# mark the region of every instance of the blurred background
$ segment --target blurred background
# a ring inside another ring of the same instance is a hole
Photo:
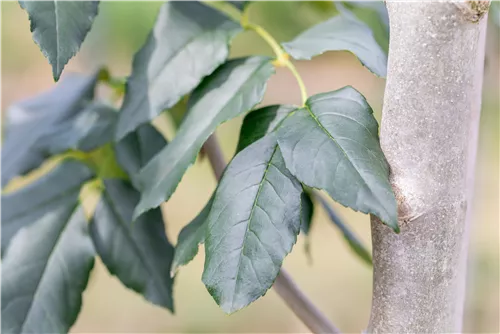
[[[201,281],[204,255],[202,249],[194,261],[179,271],[174,288],[176,314],[150,304],[137,294],[123,287],[119,281],[110,275],[101,263],[97,262],[84,296],[83,309],[71,332],[77,333],[165,333],[169,332],[200,333],[303,333],[308,331],[272,290],[247,308],[230,316],[225,315],[211,298]],[[472,333],[499,333],[499,89],[500,36],[498,27],[490,23],[488,37],[474,205],[474,217],[470,247],[468,283],[464,331]],[[304,251],[305,242],[301,235],[292,254],[286,258],[284,265],[302,289],[343,332],[361,332],[368,322],[371,302],[372,269],[351,253],[340,233],[329,221],[324,211],[317,205],[310,238],[312,259],[308,258]],[[153,24],[161,2],[107,2],[100,3],[100,12],[79,54],[70,61],[65,71],[90,73],[101,65],[106,65],[114,76],[129,75],[133,55],[140,48]],[[12,103],[51,88],[54,84],[49,64],[32,40],[27,15],[16,2],[1,2],[2,113]],[[348,52],[337,52],[324,54],[312,60],[296,63],[310,95],[352,85],[366,96],[380,121],[385,80],[373,76]],[[280,41],[287,41],[308,27],[337,14],[331,2],[258,2],[251,5],[250,18],[266,28]],[[168,237],[175,244],[179,232],[204,206],[216,184],[207,160],[199,160],[189,169],[174,195],[164,207]],[[300,97],[294,78],[286,69],[280,68],[270,81],[263,105],[279,103],[299,103]],[[254,54],[272,54],[259,37],[250,32],[239,35],[233,43],[232,57]],[[216,131],[228,161],[234,154],[241,122],[241,117],[224,124]],[[370,247],[369,217],[334,204],[339,213],[366,244]],[[385,48],[387,44],[377,27],[376,17],[360,12],[375,30],[379,42]],[[167,122],[159,122],[168,138],[174,137],[173,127]]]

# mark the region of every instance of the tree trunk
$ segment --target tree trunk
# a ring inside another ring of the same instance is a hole
[[[367,332],[396,333],[437,333],[460,332],[462,327],[468,236],[468,219],[470,215],[478,129],[479,124],[488,2],[469,1],[462,3],[428,2],[404,3],[388,2],[391,32],[388,71],[381,128],[381,144],[391,169],[391,182],[398,202],[400,234],[395,234],[372,216],[372,230],[374,265],[374,290],[371,317]]]

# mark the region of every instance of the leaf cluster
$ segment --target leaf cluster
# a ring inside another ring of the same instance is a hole
[[[372,263],[369,253],[318,192],[322,190],[339,203],[354,210],[377,216],[397,232],[396,202],[388,180],[389,170],[379,143],[378,126],[371,108],[361,93],[351,87],[309,96],[298,72],[290,59],[308,59],[328,51],[347,51],[356,55],[362,64],[377,76],[385,76],[387,57],[368,27],[346,5],[339,14],[305,31],[290,42],[279,44],[264,28],[250,21],[248,2],[219,2],[205,3],[184,1],[163,3],[146,42],[134,57],[131,75],[125,80],[115,78],[103,68],[91,75],[65,75],[51,91],[13,105],[8,111],[6,135],[2,151],[2,185],[41,167],[48,158],[55,166],[24,187],[2,194],[2,281],[2,332],[67,332],[76,319],[95,256],[99,256],[111,274],[152,303],[173,310],[172,290],[173,276],[179,268],[193,259],[201,243],[205,245],[205,266],[202,279],[213,298],[227,314],[237,311],[263,295],[272,285],[287,254],[291,252],[301,230],[306,235],[310,232],[315,202],[321,204],[354,250],[365,262]],[[237,151],[227,166],[213,195],[199,215],[181,231],[175,250],[166,236],[160,205],[171,197],[186,171],[195,161],[206,141],[222,123],[246,114],[241,130]],[[98,1],[20,1],[29,16],[34,40],[52,65],[54,78],[58,80],[66,63],[78,51],[98,11]],[[303,104],[261,106],[268,80],[279,66],[291,69],[301,90]],[[244,30],[253,31],[265,40],[275,52],[274,58],[257,55],[229,60],[231,41]],[[151,123],[164,111],[172,113],[178,127],[175,138],[169,143]],[[100,85],[108,86],[121,98],[116,102],[95,93]],[[95,206],[85,207],[84,202],[89,193],[98,200]]]

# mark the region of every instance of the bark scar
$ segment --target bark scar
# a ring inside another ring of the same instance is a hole
[[[485,15],[488,11],[490,6],[490,1],[479,0],[473,0],[475,1],[455,2],[453,3],[460,11],[464,16],[465,19],[470,22],[475,23],[479,22]]]

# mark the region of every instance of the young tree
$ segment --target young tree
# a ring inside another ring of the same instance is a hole
[[[114,77],[104,68],[89,76],[65,75],[52,91],[22,102],[9,109],[6,140],[2,149],[2,185],[39,167],[49,156],[58,165],[28,185],[2,195],[2,332],[67,332],[76,320],[95,256],[99,256],[112,275],[154,304],[173,310],[172,287],[174,274],[196,256],[200,244],[204,244],[206,255],[202,280],[218,305],[228,314],[240,310],[273,288],[313,333],[338,333],[338,329],[308,300],[280,265],[291,250],[300,232],[308,234],[314,204],[323,205],[352,248],[365,261],[371,263],[371,256],[315,189],[322,190],[342,205],[372,215],[374,287],[372,314],[367,332],[456,332],[461,330],[470,206],[479,119],[488,2],[440,3],[401,3],[388,1],[390,27],[389,61],[369,28],[351,10],[355,6],[371,6],[378,12],[383,29],[389,29],[385,9],[378,4],[336,4],[340,14],[305,31],[290,42],[280,44],[263,27],[251,22],[247,2],[168,2],[163,5],[147,41],[134,57],[131,76],[125,80]],[[52,66],[54,79],[58,81],[66,63],[79,49],[98,12],[98,1],[19,1],[29,15],[33,37]],[[380,142],[377,123],[365,98],[353,86],[310,96],[291,59],[309,59],[325,51],[350,50],[373,74],[387,78]],[[203,150],[219,183],[203,211],[180,232],[175,250],[167,238],[159,206],[171,197],[185,172]],[[290,69],[300,88],[302,104],[256,107],[262,100],[267,81],[277,66]],[[275,58],[259,56],[228,59],[231,40],[243,30],[253,31],[271,46]],[[221,123],[246,113],[235,156],[226,165],[213,132]],[[165,110],[184,114],[174,138],[169,144],[150,122]],[[101,83],[112,88],[119,101],[108,101],[94,92]],[[84,207],[81,200],[89,190],[100,195],[97,206]]]

